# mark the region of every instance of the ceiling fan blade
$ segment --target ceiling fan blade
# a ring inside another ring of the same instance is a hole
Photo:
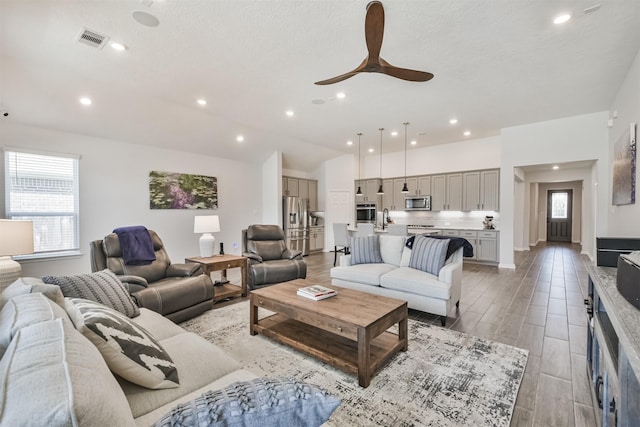
[[[384,10],[381,2],[377,1],[372,1],[367,6],[367,10],[365,24],[365,35],[367,47],[369,54],[368,59],[368,63],[378,63],[378,61],[383,40],[384,30]]]
[[[424,82],[432,79],[434,76],[432,73],[421,71],[397,67],[392,65],[382,58],[380,58],[381,65],[377,71],[378,72],[392,76],[403,80],[419,82]]]
[[[356,70],[349,72],[332,78],[320,81],[315,82],[314,84],[319,85],[328,85],[336,83],[347,79],[359,73],[361,71],[354,71]]]

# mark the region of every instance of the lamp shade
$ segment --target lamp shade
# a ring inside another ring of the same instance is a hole
[[[33,221],[28,221],[12,220],[0,219],[0,256],[9,256],[29,254],[34,253],[33,234]]]
[[[220,230],[219,217],[216,215],[210,215],[208,216],[195,216],[194,225],[194,233],[206,233],[219,232]]]

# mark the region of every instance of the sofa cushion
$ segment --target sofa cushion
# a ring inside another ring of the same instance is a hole
[[[181,384],[176,388],[157,390],[151,390],[129,382],[121,378],[117,378],[129,402],[133,416],[137,418],[204,386],[205,386],[226,375],[241,368],[239,363],[221,350],[218,346],[193,333],[185,332],[161,341],[162,346],[171,354],[172,358],[180,369]]]
[[[63,318],[69,321],[67,314],[64,309],[41,293],[34,293],[15,296],[7,302],[0,312],[0,358],[17,332],[24,327],[34,324],[58,318]]]
[[[162,341],[173,336],[183,333],[185,333],[185,330],[175,323],[162,315],[152,310],[145,308],[140,308],[140,315],[136,317],[134,322],[146,330],[158,341],[162,344]]]
[[[400,267],[382,276],[380,280],[381,287],[392,289],[414,294],[443,299],[450,299],[450,284],[439,281],[438,277],[428,273],[409,267]]]
[[[351,264],[354,265],[360,264],[381,263],[383,262],[380,252],[379,235],[370,235],[368,236],[360,236],[352,237],[350,249],[351,255]]]
[[[41,279],[30,277],[23,277],[17,279],[0,294],[0,310],[6,303],[6,302],[15,296],[32,293],[41,293],[61,306],[64,306],[64,297],[60,287],[53,285],[44,283]]]
[[[10,426],[131,426],[135,425],[125,396],[97,350],[89,341],[74,329],[70,322],[63,319],[55,319],[22,328],[15,336],[0,363],[0,397],[0,424]]]
[[[380,277],[396,268],[396,266],[389,264],[379,263],[377,264],[357,264],[359,265],[333,267],[330,271],[330,275],[332,278],[355,282],[369,285],[378,286],[380,285]]]
[[[139,315],[139,310],[123,284],[112,271],[106,269],[96,273],[64,276],[47,276],[42,278],[44,282],[56,285],[60,287],[65,297],[87,299],[107,306],[129,317],[134,317]]]
[[[409,267],[424,271],[437,276],[440,270],[444,266],[447,250],[449,243],[449,239],[444,239],[440,240],[424,236],[417,236],[413,244]]]
[[[316,387],[291,378],[258,378],[253,380],[233,383],[221,390],[213,390],[205,393],[189,402],[178,405],[154,425],[154,427],[195,426],[199,425],[218,426],[240,425],[245,426],[318,426],[325,422],[339,405],[341,401]]]
[[[401,267],[408,267],[409,265],[410,260],[412,251],[411,248],[405,246],[402,253],[401,261],[399,265]]]
[[[88,300],[73,298],[65,300],[66,309],[76,328],[96,346],[103,356],[107,364],[113,372],[130,381],[148,388],[157,389],[177,387],[179,383],[177,368],[170,356],[150,333],[122,314],[103,305]]]
[[[405,242],[406,238],[405,236],[385,235],[381,235],[379,238],[381,256],[384,263],[399,266],[402,258],[403,249],[405,248]]]

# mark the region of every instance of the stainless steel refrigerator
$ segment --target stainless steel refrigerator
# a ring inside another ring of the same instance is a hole
[[[305,198],[293,197],[284,196],[283,199],[283,228],[285,235],[287,247],[292,250],[300,250],[304,256],[308,255],[310,246],[309,233],[309,200]]]

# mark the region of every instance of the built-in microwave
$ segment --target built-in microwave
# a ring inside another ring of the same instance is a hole
[[[356,206],[356,223],[376,223],[376,203],[358,203]]]
[[[405,210],[427,210],[427,211],[431,210],[431,196],[421,196],[417,197],[409,197],[405,198]]]

